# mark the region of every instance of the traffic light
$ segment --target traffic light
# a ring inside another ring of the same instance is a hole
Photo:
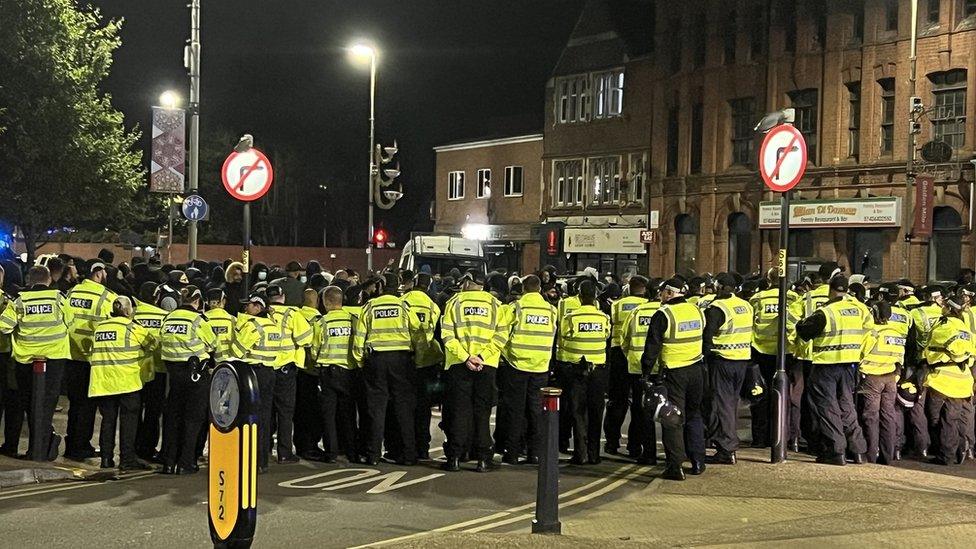
[[[395,140],[393,146],[384,146],[376,144],[373,158],[375,189],[374,201],[377,207],[388,211],[402,196],[402,185],[396,181],[401,174],[398,161],[394,162],[399,149]],[[395,181],[398,185],[394,188]]]
[[[375,231],[374,236],[374,243],[375,247],[380,248],[385,247],[388,237],[386,230],[382,228],[380,228]]]

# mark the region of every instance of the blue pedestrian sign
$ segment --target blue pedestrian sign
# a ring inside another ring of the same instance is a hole
[[[203,198],[197,195],[190,195],[185,197],[182,204],[182,212],[185,218],[190,221],[201,221],[207,217],[209,208],[208,205]]]

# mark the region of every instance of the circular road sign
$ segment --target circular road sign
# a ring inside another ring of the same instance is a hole
[[[775,192],[785,192],[790,190],[800,181],[804,174],[807,162],[807,147],[801,132],[791,125],[782,124],[770,130],[763,141],[759,153],[760,173],[767,187]]]
[[[271,164],[266,155],[257,149],[252,148],[243,153],[233,152],[226,158],[221,171],[223,184],[228,193],[236,199],[247,202],[256,200],[265,195],[270,188],[273,180],[273,170]]]
[[[208,205],[204,199],[197,195],[190,195],[183,199],[182,208],[182,212],[185,218],[190,221],[200,221],[206,218],[209,209]]]

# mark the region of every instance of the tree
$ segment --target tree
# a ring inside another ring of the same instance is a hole
[[[76,0],[0,0],[0,20],[4,21],[0,41],[0,126],[6,129],[0,135],[0,217],[20,227],[30,259],[34,257],[40,236],[53,227],[122,228],[138,216],[140,208],[133,201],[144,178],[141,154],[133,149],[140,133],[124,128],[122,114],[113,108],[110,96],[100,91],[98,86],[108,75],[115,51],[120,45],[121,20],[104,21],[97,9],[79,7]]]

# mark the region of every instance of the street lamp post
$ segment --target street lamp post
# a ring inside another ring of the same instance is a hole
[[[190,113],[189,149],[189,190],[192,195],[198,190],[199,156],[199,112],[200,90],[200,67],[201,55],[200,22],[201,0],[192,0],[190,5],[191,13],[191,36],[184,52],[184,60],[185,66],[189,73],[190,83],[189,109]],[[188,258],[191,262],[197,258],[197,221],[190,219],[188,229]]]
[[[373,267],[374,208],[375,178],[377,173],[377,169],[374,159],[373,149],[375,141],[375,89],[377,53],[374,48],[364,44],[358,44],[350,47],[350,52],[358,57],[368,57],[370,62],[370,103],[369,126],[369,161],[368,184],[369,189],[368,216],[368,239],[366,252],[367,256],[367,271],[372,271]]]
[[[327,194],[328,186],[320,183],[319,188],[323,194],[323,211],[326,212],[326,216],[328,216],[328,212],[327,205]],[[327,225],[328,217],[323,220],[323,248],[327,248]]]

